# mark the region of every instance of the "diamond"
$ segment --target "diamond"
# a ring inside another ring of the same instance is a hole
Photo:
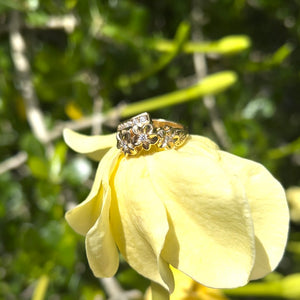
[[[149,140],[148,139],[148,138],[147,134],[140,134],[138,138],[138,140],[141,142]]]
[[[141,123],[146,122],[147,118],[145,116],[141,116],[140,119],[140,121]]]
[[[151,120],[150,121],[150,117],[148,113],[143,113],[133,118],[133,124],[139,126],[137,127],[142,127],[144,125],[149,124]]]

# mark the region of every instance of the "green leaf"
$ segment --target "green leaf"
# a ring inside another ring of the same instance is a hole
[[[273,159],[277,159],[290,155],[294,153],[300,153],[300,137],[296,139],[296,140],[281,147],[269,150],[268,153],[267,152],[269,158]]]
[[[49,172],[51,180],[55,182],[59,181],[60,177],[61,170],[66,158],[67,148],[66,144],[63,142],[59,142],[56,146],[52,157],[50,160],[50,168]]]
[[[32,298],[32,300],[42,300],[46,297],[45,296],[49,283],[49,277],[46,275],[44,275],[39,278],[34,291]]]
[[[40,211],[49,212],[52,210],[55,204],[58,201],[57,196],[58,198],[60,191],[61,193],[61,186],[52,182],[48,179],[49,180],[41,180],[36,183],[36,203]]]
[[[139,286],[142,290],[146,290],[149,286],[149,280],[137,273],[134,269],[130,268],[128,269],[126,269],[119,272],[118,273],[116,276],[117,279],[124,288],[129,289],[133,289],[137,287],[135,286]]]
[[[287,246],[287,250],[296,254],[300,256],[300,242],[298,241],[290,241]]]
[[[188,53],[193,53],[197,52],[202,53],[213,53],[226,55],[238,53],[243,51],[247,49],[251,46],[251,41],[249,37],[245,35],[230,35],[216,41],[211,41],[207,42],[199,41],[200,42],[195,41],[191,42],[191,41],[186,42],[183,46],[183,52]],[[154,39],[148,41],[147,45],[152,48],[158,51],[166,52],[170,52],[174,50],[175,45],[173,41],[162,39]]]
[[[285,60],[289,57],[292,52],[294,48],[291,44],[287,43],[286,43],[277,50],[271,55],[258,62],[248,62],[246,65],[245,69],[249,70],[247,71],[255,72],[259,71],[268,70],[276,66],[280,66],[283,62]]]
[[[25,133],[25,134],[21,136],[20,147],[23,150],[28,153],[29,157],[31,154],[32,156],[45,157],[45,150],[43,146],[35,137],[32,133],[28,132]]]
[[[47,161],[43,159],[36,156],[30,156],[28,160],[28,165],[33,175],[34,176],[40,179],[48,179],[49,171],[49,166]]]
[[[34,26],[45,26],[48,21],[50,17],[49,15],[43,12],[39,11],[36,11],[32,12],[28,12],[26,16],[26,21],[29,25]]]
[[[278,49],[265,63],[271,65],[280,65],[292,52],[294,48],[291,44],[287,43],[288,44],[285,44]]]
[[[151,111],[178,104],[193,100],[204,96],[210,94],[216,94],[221,92],[233,85],[237,80],[237,74],[231,71],[224,71],[217,73],[208,76],[196,84],[192,86],[178,91],[139,101],[139,102],[127,105],[121,112],[121,117],[127,117],[146,111]],[[108,113],[113,113],[112,111]]]
[[[6,1],[8,0],[0,0],[0,12],[4,11],[6,9],[11,9],[22,10],[24,9],[24,5],[20,1],[14,0]]]
[[[174,45],[170,52],[160,58],[157,62],[153,62],[150,67],[144,70],[134,73],[130,75],[121,75],[117,80],[117,85],[122,88],[135,84],[141,81],[163,69],[166,66],[176,57],[181,50],[182,47],[187,38],[188,34],[190,30],[190,26],[186,23],[182,22],[179,26],[176,33],[174,41]]]
[[[67,9],[72,9],[76,6],[77,2],[77,0],[65,0],[65,5]]]
[[[253,296],[264,297],[282,297],[290,299],[300,299],[300,284],[299,286],[300,278],[300,273],[294,273],[296,274],[289,275],[283,278],[267,281],[259,283],[251,283],[245,286],[236,289],[232,289],[224,290],[224,294],[231,296],[245,296],[249,297]]]

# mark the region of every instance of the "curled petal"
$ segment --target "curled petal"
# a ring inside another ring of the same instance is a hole
[[[172,291],[174,287],[172,274],[167,263],[161,257],[161,251],[163,247],[168,229],[168,224],[166,211],[164,206],[160,199],[160,195],[157,195],[149,179],[149,175],[146,162],[143,156],[138,158],[124,158],[121,160],[113,182],[114,186],[112,190],[116,193],[113,194],[111,210],[111,223],[114,237],[121,253],[132,267],[138,272],[151,280],[161,284],[167,289]]]
[[[162,253],[162,257],[173,266],[206,286],[222,288],[230,288],[240,286],[247,283],[254,263],[255,255],[254,249],[255,245],[253,226],[250,213],[250,209],[242,187],[238,180],[220,166],[219,157],[212,148],[212,143],[205,140],[192,138],[189,142],[189,147],[183,146],[180,151],[169,150],[157,153],[147,158],[149,172],[154,188],[164,203],[169,215],[169,230]],[[201,148],[204,141],[208,147]]]
[[[91,191],[85,201],[84,201],[74,208],[70,210],[66,213],[66,219],[69,224],[74,230],[80,234],[85,235],[88,231],[94,224],[99,216],[101,210],[103,194],[105,194],[104,190],[109,184],[109,177],[113,170],[120,152],[116,148],[112,148],[104,157],[99,164]]]
[[[103,135],[99,136],[87,136],[76,132],[66,128],[63,132],[64,139],[68,146],[76,152],[84,154],[93,159],[97,161],[100,161],[107,151],[111,148],[116,145],[116,134]]]
[[[119,263],[119,258],[117,249],[111,230],[109,220],[109,213],[111,201],[111,191],[109,187],[108,187],[105,194],[103,199],[103,203],[100,215],[93,227],[89,230],[86,236],[86,248],[88,261],[91,268],[93,272],[96,277],[109,277],[114,276],[117,270]]]
[[[256,240],[256,258],[254,267],[252,271],[250,279],[257,279],[264,276],[273,270],[277,266],[283,255],[286,246],[289,222],[289,214],[288,207],[284,190],[281,185],[270,173],[265,167],[258,163],[245,159],[241,158],[225,152],[220,152],[222,160],[227,166],[241,181],[245,189],[245,193],[250,205],[251,214],[254,224],[254,228]]]

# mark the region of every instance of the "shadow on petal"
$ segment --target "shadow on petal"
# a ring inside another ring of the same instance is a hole
[[[173,222],[169,215],[168,211],[167,213],[167,217],[169,226],[169,230],[166,236],[166,237],[162,252],[162,256],[169,257],[171,263],[170,263],[173,267],[178,268],[179,261],[179,257],[180,245],[177,237],[176,234]],[[172,249],[171,251],[169,250]]]
[[[182,152],[187,147],[182,147],[180,152],[170,150],[157,153],[152,156],[146,156],[154,188],[165,206],[169,214],[169,229],[162,253],[163,258],[172,265],[204,285],[215,288],[232,288],[246,284],[252,269],[255,257],[253,224],[251,219],[250,210],[241,185],[238,179],[222,168],[213,148],[211,153],[200,148],[200,154],[191,153],[192,146],[187,153]]]
[[[238,177],[243,185],[247,199],[250,205],[251,215],[253,221],[256,240],[256,254],[255,263],[249,279],[255,279],[262,278],[271,271],[275,269],[283,256],[287,240],[289,224],[289,212],[284,189],[281,185],[264,166],[256,162],[238,157],[234,155],[221,151],[219,151],[224,165],[234,174]]]
[[[270,264],[269,257],[263,245],[259,239],[260,238],[255,237],[256,255],[255,263],[254,264],[253,269],[250,275],[250,279],[257,279],[261,278],[261,274],[267,274],[271,272],[272,268]]]
[[[172,273],[169,268],[169,264],[160,256],[168,229],[167,217],[165,207],[154,190],[151,182],[145,161],[145,157],[122,159],[117,172],[111,178],[111,186],[113,191],[110,218],[111,226],[115,240],[121,253],[132,268],[142,275],[159,284],[170,291],[174,289],[174,282]]]
[[[107,188],[106,193],[103,198],[103,204],[100,215],[93,227],[89,231],[86,236],[86,242],[85,240],[88,261],[91,268],[93,272],[96,277],[109,277],[113,276],[116,272],[119,264],[119,258],[117,249],[111,230],[109,220],[109,213],[111,201],[111,192],[110,188]]]

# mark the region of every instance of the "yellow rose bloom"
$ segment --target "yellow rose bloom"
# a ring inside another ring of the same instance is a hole
[[[174,279],[170,265],[186,274],[199,283],[212,288],[232,288],[245,285],[251,280],[261,278],[273,270],[277,266],[283,255],[287,239],[289,215],[285,193],[279,182],[261,164],[221,151],[216,144],[207,138],[195,135],[190,136],[183,146],[176,150],[151,151],[133,156],[126,156],[116,146],[116,134],[101,136],[85,136],[66,129],[64,135],[66,143],[74,150],[100,161],[91,191],[86,200],[66,213],[66,220],[75,231],[85,236],[87,257],[94,275],[98,277],[112,277],[118,269],[120,252],[130,266],[142,275],[161,285],[171,293],[174,288]]]

